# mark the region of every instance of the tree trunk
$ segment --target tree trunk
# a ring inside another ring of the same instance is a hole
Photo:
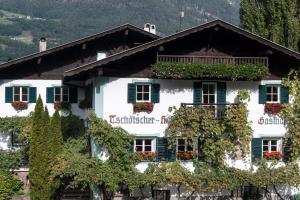
[[[277,189],[275,185],[273,185],[274,190],[277,195],[280,199],[280,200],[284,200],[284,199],[280,194]]]
[[[178,200],[180,200],[180,193],[181,195],[180,190],[181,185],[180,183],[177,187]]]

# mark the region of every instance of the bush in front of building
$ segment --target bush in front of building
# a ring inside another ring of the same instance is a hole
[[[12,195],[21,194],[22,194],[23,186],[23,182],[19,179],[18,178],[13,176],[11,172],[2,170],[0,170],[0,200],[5,200],[12,196]]]

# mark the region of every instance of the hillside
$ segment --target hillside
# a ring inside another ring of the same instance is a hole
[[[198,25],[215,18],[220,18],[234,24],[239,24],[239,0],[142,0],[59,0],[0,0],[0,62],[4,62],[10,59],[19,57],[37,51],[38,41],[41,36],[47,37],[50,46],[54,46],[117,26],[126,23],[131,23],[141,28],[145,22],[150,22],[156,24],[158,31],[164,34],[170,34],[176,32],[179,27],[179,13],[182,7],[185,12],[182,25],[182,29],[189,28]]]

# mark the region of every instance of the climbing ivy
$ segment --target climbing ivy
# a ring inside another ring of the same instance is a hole
[[[287,134],[287,138],[286,143],[290,143],[291,140],[292,142],[290,151],[285,153],[290,153],[290,160],[292,161],[297,160],[300,156],[300,147],[299,149],[300,143],[300,76],[299,71],[291,70],[287,77],[288,78],[283,79],[283,84],[289,88],[289,93],[292,97],[292,100],[290,104],[286,105],[282,112],[281,116],[284,120],[286,124],[287,130],[288,128]]]
[[[239,151],[241,156],[245,157],[249,150],[249,145],[252,135],[252,130],[248,121],[248,112],[246,103],[242,101],[250,95],[245,95],[245,91],[242,92],[239,92],[238,97],[239,100],[237,104],[228,105],[225,110],[224,120],[218,120],[215,116],[215,112],[205,107],[181,107],[175,110],[174,114],[171,119],[165,132],[166,136],[170,138],[170,143],[175,144],[178,137],[185,138],[192,143],[200,142],[202,145],[201,149],[206,162],[216,166],[223,165],[226,153],[236,156]]]

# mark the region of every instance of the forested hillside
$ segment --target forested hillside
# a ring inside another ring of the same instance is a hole
[[[41,0],[0,0],[0,62],[4,62],[10,59],[16,58],[37,51],[38,47],[38,41],[41,36],[46,37],[50,46],[54,46],[85,36],[102,31],[106,29],[121,25],[125,23],[131,23],[141,28],[145,22],[150,22],[156,24],[159,33],[168,34],[176,32],[179,28],[179,13],[182,8],[185,12],[182,24],[182,29],[198,25],[215,18],[220,18],[234,24],[239,24],[239,6],[240,0],[142,0]]]

